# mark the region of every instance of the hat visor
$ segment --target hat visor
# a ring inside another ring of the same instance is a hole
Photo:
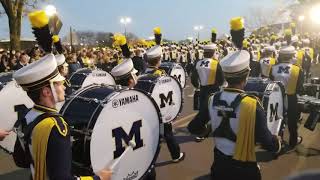
[[[65,77],[64,77],[59,73],[57,76],[50,80],[52,82],[58,82],[65,81]]]

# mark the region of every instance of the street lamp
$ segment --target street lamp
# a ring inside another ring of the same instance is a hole
[[[55,6],[51,5],[47,5],[45,8],[45,13],[48,14],[46,15],[50,17],[56,14],[57,14],[57,10],[56,10]]]
[[[120,23],[123,24],[124,24],[124,33],[127,38],[126,28],[126,25],[130,23],[131,23],[131,18],[129,17],[123,17],[120,19]]]
[[[196,25],[198,26],[194,26],[194,29],[197,33],[197,37],[199,38],[197,38],[199,41],[200,37],[200,32],[203,28],[203,26],[201,25]]]

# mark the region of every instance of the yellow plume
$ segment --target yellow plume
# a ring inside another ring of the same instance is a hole
[[[217,34],[217,30],[214,28],[212,28],[211,32],[215,34]]]
[[[55,43],[59,41],[60,40],[58,35],[53,35],[52,37],[53,43]]]
[[[277,35],[273,34],[271,37],[272,40],[276,40],[277,39]]]
[[[290,29],[285,29],[284,34],[287,35],[292,35],[292,30]]]
[[[155,27],[153,30],[154,34],[161,34],[161,30],[160,27]]]
[[[29,19],[33,28],[41,28],[48,24],[49,23],[49,19],[46,14],[45,11],[41,10],[42,11],[35,11],[28,14]]]
[[[114,40],[114,44],[117,45],[122,46],[126,44],[127,42],[126,41],[126,37],[123,35],[119,33],[115,33],[117,34],[114,34],[113,38]]]
[[[246,38],[245,40],[244,38],[243,43],[243,47],[246,48],[248,47],[249,43]]]
[[[232,30],[236,31],[240,30],[244,28],[244,21],[242,17],[234,17],[236,18],[232,18],[230,22],[231,28]]]
[[[291,22],[290,25],[291,28],[295,28],[296,26],[297,25],[293,22]]]

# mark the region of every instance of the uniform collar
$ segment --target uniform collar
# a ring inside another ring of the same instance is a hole
[[[224,91],[231,92],[242,93],[246,92],[242,90],[237,88],[224,88]]]
[[[44,112],[57,112],[57,110],[55,109],[44,106],[37,104],[35,104],[33,108],[33,109]]]

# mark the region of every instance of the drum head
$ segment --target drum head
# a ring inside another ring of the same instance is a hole
[[[101,70],[93,70],[87,77],[83,82],[82,84],[82,88],[92,84],[102,84],[111,85],[115,85],[115,81],[113,77],[108,72]]]
[[[165,70],[167,74],[175,78],[180,84],[183,89],[186,85],[186,73],[183,67],[180,65],[176,63],[169,62],[165,62],[161,64],[160,69],[161,69]]]
[[[0,112],[1,116],[0,121],[0,125],[1,129],[9,130],[13,130],[14,125],[18,118],[23,118],[18,116],[24,116],[28,109],[28,108],[32,108],[33,104],[34,104],[32,100],[28,97],[26,92],[19,86],[17,85],[16,81],[12,80],[11,81],[6,83],[3,87],[0,92]],[[9,136],[8,136],[2,141],[0,141],[0,146],[10,153],[12,153],[14,149],[14,144],[16,140],[16,134],[12,131],[11,131]]]
[[[177,64],[176,63],[174,67],[173,65],[173,69],[171,71],[170,76],[172,76],[177,79],[179,83],[180,83],[182,88],[185,88],[186,84],[186,73],[184,69],[181,65]]]
[[[283,112],[284,102],[284,95],[282,90],[278,83],[270,83],[267,87],[270,91],[271,92],[268,98],[268,102],[266,102],[266,98],[264,98],[263,103],[263,104],[267,104],[267,122],[268,128],[272,134],[277,135],[279,135],[278,134],[280,130],[282,121],[284,117],[283,116],[284,110]]]
[[[182,109],[182,106],[183,96],[181,87],[177,80],[170,76],[163,76],[158,78],[151,94],[151,95],[157,104],[160,110],[162,117],[162,121],[165,123],[173,121],[178,116]]]
[[[159,110],[152,99],[141,91],[135,90],[123,90],[119,93],[117,92],[108,97],[112,97],[105,103],[101,112],[98,117],[91,136],[90,153],[92,168],[95,173],[102,169],[108,168],[119,159],[119,163],[114,166],[112,179],[140,179],[148,171],[158,155],[159,137],[159,131],[160,117]],[[125,150],[128,145],[130,140],[134,140],[136,145],[134,148],[128,147],[129,148],[126,152]]]

